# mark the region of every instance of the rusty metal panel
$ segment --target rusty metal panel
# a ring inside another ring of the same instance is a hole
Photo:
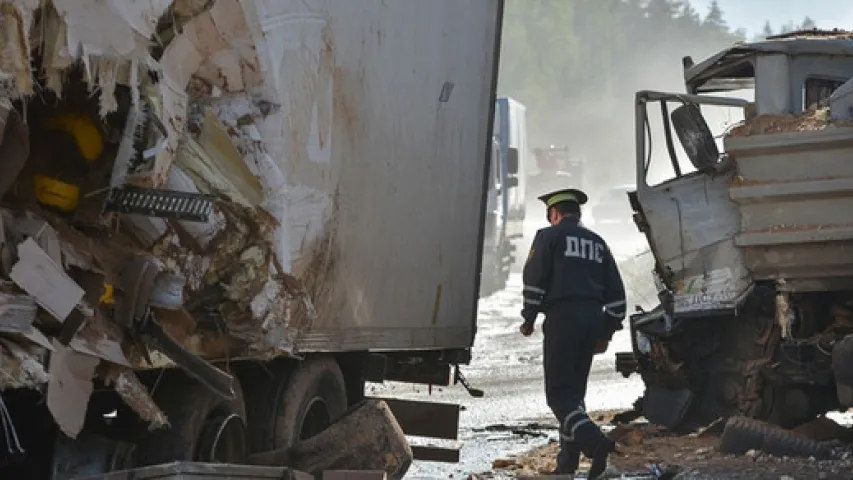
[[[730,137],[725,140],[725,149],[737,162],[738,175],[730,188],[731,199],[739,205],[741,220],[741,231],[735,242],[744,252],[747,266],[756,280],[783,279],[791,290],[823,290],[853,283],[853,128],[838,127],[819,131],[790,132],[746,137]]]

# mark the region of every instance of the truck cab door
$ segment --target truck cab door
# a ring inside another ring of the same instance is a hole
[[[730,198],[728,189],[736,174],[735,170],[719,152],[714,138],[704,120],[699,106],[686,100],[684,95],[641,92],[637,98],[637,190],[632,199],[636,223],[647,239],[656,260],[658,273],[673,295],[673,313],[682,316],[694,314],[705,315],[729,312],[736,307],[751,285],[741,252],[735,246],[734,239],[740,227],[740,215],[737,206]],[[741,102],[725,99],[735,107],[742,107]],[[662,169],[669,163],[669,175],[661,175]],[[657,122],[649,120],[652,112],[656,113]]]

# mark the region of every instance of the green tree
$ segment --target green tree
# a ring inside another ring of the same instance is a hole
[[[723,12],[717,0],[713,0],[710,5],[704,21],[704,25],[713,30],[721,32],[728,32],[728,26],[724,18]]]
[[[769,21],[766,21],[762,29],[761,36],[762,38],[766,38],[774,35],[774,32],[771,25]]]
[[[527,106],[528,124],[531,148],[539,144],[572,144],[572,151],[585,151],[589,157],[631,157],[633,149],[633,95],[641,89],[684,90],[681,57],[689,54],[699,61],[743,37],[743,32],[731,32],[718,5],[704,17],[686,0],[506,0],[502,51],[498,94],[512,96]],[[619,168],[617,174],[631,176],[631,169]],[[604,162],[593,168],[609,173]]]
[[[799,29],[804,30],[809,30],[816,29],[817,25],[813,19],[808,16],[806,16],[799,28]]]

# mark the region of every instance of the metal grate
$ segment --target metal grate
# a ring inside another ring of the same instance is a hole
[[[211,195],[156,189],[144,189],[136,187],[125,186],[118,188],[114,188],[111,192],[105,206],[106,211],[128,214],[133,214],[187,221],[207,222],[212,211],[215,196]]]

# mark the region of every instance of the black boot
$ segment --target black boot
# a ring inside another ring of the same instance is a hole
[[[609,438],[603,435],[589,454],[585,453],[592,462],[587,479],[594,479],[603,474],[607,467],[607,462],[609,454],[615,451],[615,443]]]
[[[574,475],[580,463],[580,449],[578,445],[572,442],[562,441],[561,444],[561,448],[557,458],[557,468],[551,473],[554,475]]]

